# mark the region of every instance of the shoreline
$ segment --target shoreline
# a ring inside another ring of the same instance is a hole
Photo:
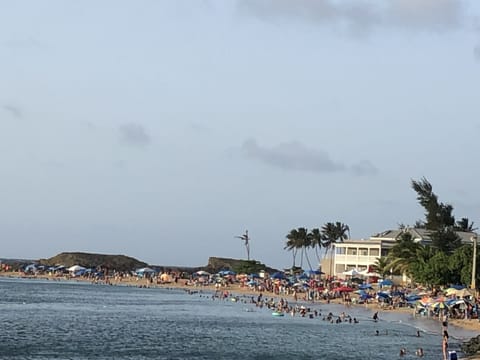
[[[341,298],[332,299],[328,302],[323,300],[309,301],[299,297],[296,301],[292,295],[276,294],[264,291],[262,292],[256,291],[248,287],[244,287],[237,285],[231,285],[218,289],[213,285],[206,285],[198,286],[186,285],[185,279],[181,279],[178,283],[151,283],[146,279],[141,279],[134,277],[129,278],[113,279],[98,281],[98,284],[118,286],[126,286],[146,288],[153,288],[174,289],[188,291],[203,291],[213,293],[217,291],[227,291],[236,295],[255,297],[262,293],[265,298],[279,299],[283,298],[294,304],[326,305],[328,304],[342,306],[346,309],[363,309],[367,310],[372,314],[377,311],[381,314],[390,314],[386,318],[402,318],[401,321],[406,320],[413,325],[416,323],[433,325],[438,324],[439,334],[441,328],[441,324],[439,320],[422,316],[413,317],[413,309],[406,307],[389,309],[380,307],[376,302],[365,304],[357,304],[345,305]],[[26,279],[37,280],[60,281],[79,282],[96,284],[91,279],[71,277],[73,278],[44,275],[27,275],[17,272],[0,272],[0,278]],[[477,336],[480,332],[480,319],[448,319],[449,327],[471,338]],[[466,336],[459,336],[460,340]]]

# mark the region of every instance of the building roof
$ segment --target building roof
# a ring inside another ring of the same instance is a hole
[[[413,237],[413,240],[417,242],[427,242],[431,241],[430,235],[431,231],[426,229],[420,228],[404,228],[406,229],[388,230],[371,236],[370,240],[379,239],[377,240],[395,241],[399,238],[401,234],[408,231]],[[476,236],[476,233],[468,232],[457,231],[456,233],[460,238],[463,243],[471,243],[472,236]]]

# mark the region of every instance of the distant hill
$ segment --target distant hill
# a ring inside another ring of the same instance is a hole
[[[208,265],[203,269],[211,273],[215,273],[224,270],[231,270],[239,272],[245,272],[248,268],[249,272],[257,272],[263,270],[270,273],[279,271],[267,266],[257,261],[252,260],[250,261],[228,258],[210,257],[208,261]]]
[[[75,265],[80,265],[84,267],[91,268],[99,266],[113,270],[124,271],[129,271],[148,266],[148,264],[131,257],[123,255],[111,255],[75,252],[64,252],[48,259],[40,259],[39,264],[51,266],[62,265],[69,267]]]

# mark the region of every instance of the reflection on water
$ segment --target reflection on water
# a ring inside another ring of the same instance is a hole
[[[268,309],[259,309],[249,303],[213,300],[208,294],[189,295],[181,290],[151,289],[63,282],[14,279],[0,279],[1,306],[0,319],[2,326],[0,338],[0,354],[3,359],[218,359],[399,359],[399,349],[407,348],[407,357],[414,358],[415,349],[422,347],[425,353],[424,359],[441,359],[441,341],[438,321],[410,320],[407,314],[381,313],[381,320],[377,324],[371,320],[371,311],[362,307],[347,309],[338,305],[314,305],[323,315],[313,319],[287,316],[279,318],[273,317]],[[359,324],[332,324],[321,319],[329,312],[337,314],[346,311],[360,320]],[[451,332],[458,337],[470,338],[473,334],[456,329]],[[422,337],[415,337],[416,328],[422,329]]]

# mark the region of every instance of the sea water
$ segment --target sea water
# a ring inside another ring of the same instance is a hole
[[[415,358],[415,350],[420,347],[425,351],[424,359],[442,359],[440,325],[429,319],[412,320],[411,315],[380,312],[380,321],[374,323],[371,310],[360,307],[346,308],[340,305],[326,304],[305,304],[322,314],[314,318],[295,316],[273,317],[271,310],[257,307],[249,302],[250,298],[242,298],[238,301],[212,299],[212,294],[207,292],[188,293],[183,290],[100,285],[79,282],[14,279],[2,278],[0,282],[0,359],[30,359],[35,360],[60,359],[295,359],[398,359],[401,347],[407,350],[406,358]],[[338,324],[322,320],[330,312],[337,315],[343,311],[360,320],[358,324],[345,322]],[[450,339],[450,346],[458,348],[460,341],[475,335],[466,331],[450,329],[456,339]],[[416,329],[421,329],[421,337],[416,337]]]

